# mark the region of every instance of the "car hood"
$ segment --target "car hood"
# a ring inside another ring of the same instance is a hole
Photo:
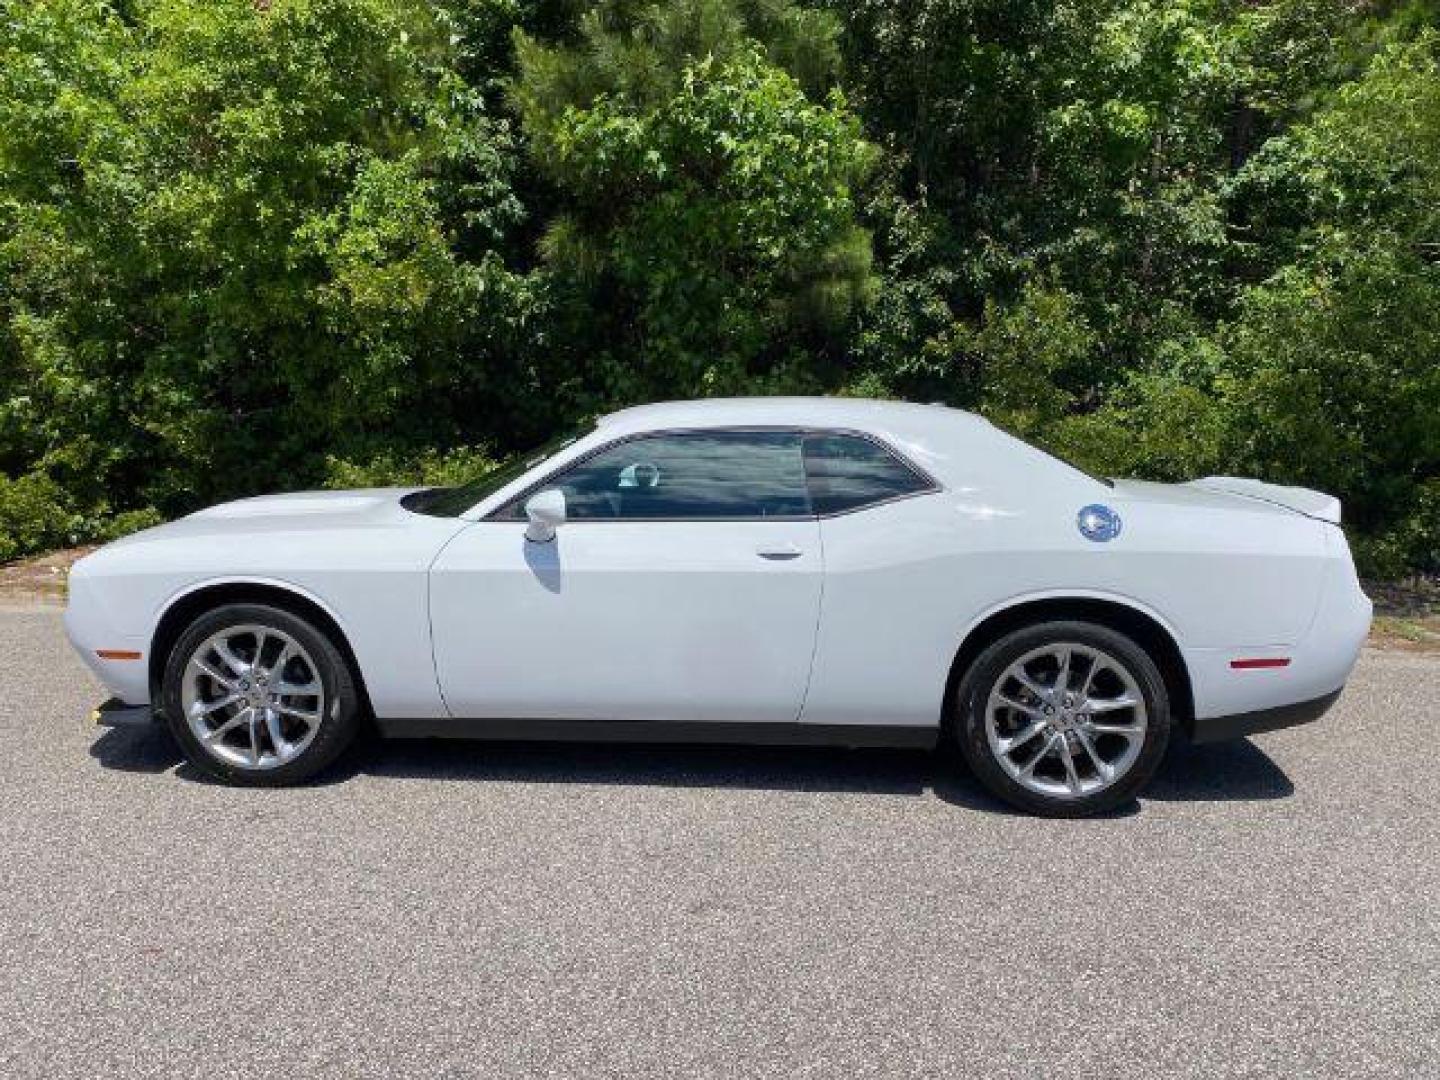
[[[420,489],[408,488],[380,488],[328,491],[311,491],[252,497],[221,504],[189,514],[189,520],[239,519],[263,517],[300,517],[319,515],[332,519],[337,516],[368,516],[380,507],[391,508],[405,495]]]
[[[383,527],[403,521],[410,516],[399,504],[402,497],[420,488],[400,487],[328,491],[311,491],[246,498],[212,506],[170,523],[127,536],[116,542],[120,545],[187,536],[225,535]]]

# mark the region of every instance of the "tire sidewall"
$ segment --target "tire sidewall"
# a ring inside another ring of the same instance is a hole
[[[301,617],[283,609],[263,604],[240,603],[221,606],[198,617],[179,636],[166,660],[162,681],[162,711],[166,724],[192,764],[209,775],[230,783],[249,786],[278,786],[306,779],[335,761],[353,741],[359,725],[360,701],[348,663],[329,636]],[[241,769],[212,756],[193,734],[185,718],[182,700],[183,677],[193,651],[210,636],[228,627],[253,623],[285,632],[295,638],[314,660],[328,707],[314,739],[296,758],[276,768],[260,771]]]
[[[1055,621],[1037,624],[1011,632],[987,647],[973,662],[956,691],[953,730],[961,752],[974,774],[993,794],[1019,808],[1042,816],[1079,817],[1102,813],[1129,802],[1152,777],[1164,755],[1172,732],[1170,704],[1164,679],[1150,655],[1129,637],[1105,626],[1081,621]],[[1060,642],[1072,642],[1101,649],[1126,665],[1142,694],[1147,712],[1147,732],[1140,754],[1125,776],[1107,789],[1081,797],[1048,796],[1027,789],[1009,776],[995,759],[986,731],[985,710],[993,685],[1013,662],[1029,651]]]

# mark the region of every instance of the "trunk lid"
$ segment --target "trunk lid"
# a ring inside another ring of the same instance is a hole
[[[1271,484],[1256,479],[1222,476],[1209,476],[1189,482],[1184,486],[1256,500],[1278,506],[1312,518],[1339,525],[1341,518],[1341,503],[1336,497],[1306,488]]]

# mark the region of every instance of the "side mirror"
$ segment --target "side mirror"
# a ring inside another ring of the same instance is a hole
[[[554,539],[557,527],[566,521],[566,503],[564,493],[556,487],[539,491],[526,502],[524,507],[529,523],[525,531],[526,540],[537,543],[545,543]]]

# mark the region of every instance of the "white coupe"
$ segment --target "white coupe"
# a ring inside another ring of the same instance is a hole
[[[104,723],[161,717],[196,767],[233,783],[273,785],[301,780],[335,761],[366,722],[388,736],[930,746],[953,739],[978,778],[998,796],[1034,813],[1081,816],[1129,801],[1153,773],[1174,731],[1202,743],[1316,719],[1340,693],[1367,632],[1372,608],[1357,580],[1334,497],[1224,476],[1175,485],[1094,478],[966,413],[942,407],[861,400],[776,398],[685,402],[631,408],[458,488],[294,493],[229,502],[110,544],[75,564],[65,622],[74,647],[116,697],[99,710]]]

